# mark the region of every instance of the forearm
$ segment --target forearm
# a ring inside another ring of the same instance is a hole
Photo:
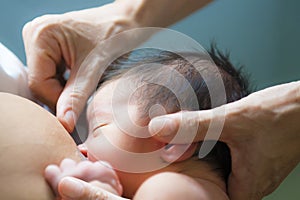
[[[116,0],[115,3],[122,5],[124,9],[129,13],[131,13],[133,17],[139,26],[144,27],[165,27],[170,25],[180,20],[189,15],[195,11],[203,7],[207,4],[213,0]]]
[[[57,17],[57,23],[62,24],[72,30],[76,28],[78,34],[91,41],[96,41],[95,36],[102,40],[107,38],[113,35],[133,28],[150,27],[166,27],[182,19],[197,10],[203,7],[213,0],[116,0],[115,2],[98,7],[77,11],[69,12]]]

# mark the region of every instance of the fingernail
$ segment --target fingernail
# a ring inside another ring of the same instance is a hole
[[[64,116],[64,120],[66,124],[64,124],[65,128],[70,132],[72,132],[75,126],[76,121],[76,117],[75,113],[71,110],[70,110],[66,112]]]
[[[84,191],[84,187],[83,184],[73,179],[74,178],[66,177],[68,178],[64,178],[61,183],[61,187],[64,189],[61,189],[60,193],[64,196],[62,197],[73,198],[78,198],[82,196]]]
[[[176,125],[173,121],[172,119],[165,117],[157,117],[159,118],[155,118],[150,122],[149,127],[150,134],[154,136],[154,135],[159,136],[168,136],[172,134],[176,129]]]

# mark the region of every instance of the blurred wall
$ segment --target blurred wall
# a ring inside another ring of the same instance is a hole
[[[297,61],[299,60],[300,32],[300,1],[296,0],[226,0],[217,0],[201,10],[171,27],[171,28],[186,34],[196,40],[205,47],[209,47],[210,41],[215,41],[220,49],[230,51],[233,63],[244,65],[246,70],[251,74],[251,79],[255,86],[260,89],[280,83],[296,80],[300,80],[300,65]],[[104,0],[53,0],[49,1],[31,0],[1,0],[0,13],[0,41],[13,51],[25,64],[25,56],[21,34],[22,26],[28,21],[42,14],[58,13],[102,5],[112,1]],[[300,193],[299,189],[300,181],[300,166],[288,178],[275,193],[264,199],[271,200],[276,200],[283,199],[296,200],[300,199]]]

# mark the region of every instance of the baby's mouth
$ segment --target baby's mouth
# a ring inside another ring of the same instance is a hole
[[[87,148],[85,144],[83,144],[85,143],[81,144],[77,146],[81,154],[86,158],[87,158],[87,152],[88,154],[87,149]]]

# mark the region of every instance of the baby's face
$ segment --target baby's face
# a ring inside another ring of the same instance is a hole
[[[105,160],[111,163],[117,170],[131,172],[138,172],[138,167],[136,163],[141,163],[140,159],[144,160],[143,164],[149,153],[149,159],[156,160],[155,163],[164,162],[160,159],[159,150],[165,146],[165,143],[160,142],[150,137],[147,126],[148,122],[143,121],[138,118],[139,114],[136,106],[129,101],[127,97],[126,91],[119,91],[119,80],[115,80],[105,85],[98,90],[88,107],[87,114],[87,118],[89,125],[89,135],[87,140],[85,143],[88,150],[88,158],[93,161],[100,160]],[[143,173],[152,169],[142,169]],[[134,166],[131,167],[134,161]]]
[[[147,122],[139,120],[136,106],[126,99],[126,91],[118,91],[118,80],[115,80],[99,89],[90,103],[87,112],[87,118],[89,125],[89,134],[85,144],[87,148],[87,155],[89,160],[94,161],[103,160],[109,162],[116,170],[124,188],[124,194],[130,197],[145,179],[158,172],[168,164],[160,158],[160,152],[166,144],[153,139],[148,132]]]
[[[148,130],[148,124],[151,118],[160,115],[165,114],[163,107],[156,104],[151,106],[148,113],[140,107],[144,107],[139,96],[140,92],[145,90],[140,90],[134,85],[133,81],[120,78],[104,85],[96,92],[87,109],[87,118],[89,125],[89,133],[86,143],[88,159],[92,161],[104,160],[110,163],[116,171],[123,186],[125,196],[130,197],[134,194],[136,190],[146,179],[155,174],[165,171],[179,172],[183,171],[190,172],[196,165],[199,171],[207,171],[205,166],[198,166],[199,163],[195,161],[188,161],[175,164],[171,164],[172,161],[189,158],[195,151],[197,144],[175,148],[175,146],[165,149],[166,144],[155,139],[151,136]],[[165,156],[169,158],[170,162],[166,162]],[[193,176],[199,174],[192,172]],[[148,95],[144,94],[143,98]]]
[[[143,111],[137,109],[137,103],[132,99],[137,96],[133,94],[127,94],[127,91],[130,91],[130,85],[120,84],[119,79],[107,84],[100,88],[95,94],[88,107],[87,114],[87,118],[89,125],[89,135],[85,144],[87,148],[87,155],[89,160],[94,161],[103,160],[109,162],[117,172],[124,189],[124,195],[131,198],[137,189],[146,179],[155,174],[165,171],[181,172],[185,171],[187,175],[194,177],[210,177],[212,172],[210,166],[202,162],[192,159],[172,165],[164,161],[161,157],[165,151],[172,150],[172,147],[167,150],[164,148],[166,144],[158,141],[151,137],[148,131],[148,126],[149,120],[141,120],[140,115]],[[191,156],[195,150],[196,145],[192,144],[183,155],[187,157]],[[149,118],[157,115],[157,111],[156,114],[149,114]]]

